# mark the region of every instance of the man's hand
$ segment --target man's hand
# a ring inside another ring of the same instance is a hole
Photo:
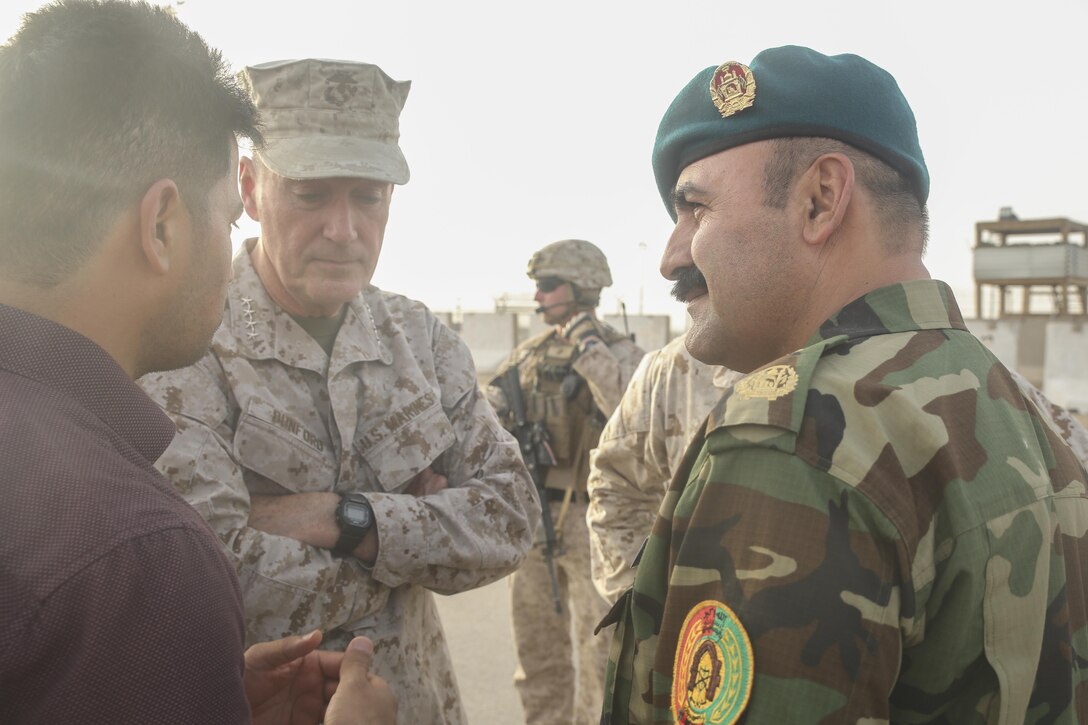
[[[340,685],[329,704],[324,721],[325,725],[393,725],[396,719],[397,701],[387,683],[380,677],[369,672],[374,651],[372,642],[364,637],[357,637],[350,642],[344,655],[340,671]]]
[[[448,487],[448,481],[445,475],[437,473],[429,466],[417,474],[409,483],[403,492],[414,496],[420,497],[440,492]]]
[[[321,632],[316,630],[303,637],[290,637],[254,645],[245,651],[245,690],[255,725],[316,725],[322,721],[329,701],[337,686],[345,653],[316,650],[322,639]]]

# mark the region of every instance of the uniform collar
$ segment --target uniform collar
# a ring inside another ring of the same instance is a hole
[[[340,367],[338,360],[392,362],[392,355],[380,339],[371,306],[380,297],[380,291],[371,285],[350,302],[338,335],[331,359],[327,357],[316,341],[269,296],[254,267],[249,252],[257,242],[256,238],[247,240],[237,252],[232,263],[233,275],[227,300],[225,319],[234,343],[246,357],[253,359],[275,359],[289,365],[322,372]]]
[[[951,289],[945,283],[938,280],[924,279],[910,281],[879,288],[851,302],[822,324],[818,331],[807,341],[806,347],[841,336],[849,340],[883,334],[930,329],[967,329]]]
[[[820,359],[833,351],[845,354],[856,343],[878,335],[933,329],[967,330],[951,289],[943,282],[928,279],[910,281],[879,288],[849,303],[821,325],[803,348],[770,363],[740,378],[711,412],[708,419],[706,434],[724,426],[751,424],[772,427],[795,433],[800,430],[811,377]],[[782,439],[783,450],[790,450],[792,435]]]

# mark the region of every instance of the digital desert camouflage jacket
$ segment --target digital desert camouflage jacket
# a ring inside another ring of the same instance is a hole
[[[588,486],[590,501],[587,516],[590,532],[592,577],[597,590],[611,603],[633,582],[634,572],[631,563],[651,528],[667,485],[680,464],[692,436],[724,393],[741,375],[724,367],[708,365],[692,358],[682,336],[645,356],[636,370],[618,406],[604,427],[596,451],[592,454]]]
[[[947,285],[926,279],[882,288],[846,306],[799,351],[743,378],[712,412],[668,492],[640,561],[634,584],[605,621],[618,621],[609,664],[605,722],[732,723],[743,714],[745,725],[792,723],[1075,723],[1088,719],[1083,667],[1088,663],[1088,613],[1085,600],[1088,517],[1084,470],[1069,447],[1026,400],[1005,368],[967,331]]]
[[[478,388],[473,362],[464,343],[420,303],[370,287],[350,303],[330,358],[298,324],[268,297],[244,248],[236,255],[223,323],[216,333],[209,353],[192,368],[141,378],[141,385],[175,420],[179,434],[157,465],[222,539],[237,568],[244,593],[249,643],[319,629],[327,633],[326,644],[343,647],[346,633],[364,634],[375,641],[374,671],[389,680],[400,701],[400,722],[460,722],[463,718],[444,637],[430,592],[456,593],[494,581],[513,571],[531,546],[540,507],[515,441],[502,427]],[[250,494],[289,494],[315,491],[366,492],[375,512],[380,554],[369,571],[356,560],[248,526]],[[419,498],[401,492],[412,477],[430,464],[449,479],[449,489]]]

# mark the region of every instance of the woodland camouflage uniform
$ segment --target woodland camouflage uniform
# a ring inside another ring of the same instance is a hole
[[[679,469],[692,436],[701,429],[707,415],[741,374],[721,366],[708,365],[692,358],[681,336],[660,349],[647,354],[636,371],[620,403],[602,432],[599,444],[592,457],[588,486],[590,498],[587,520],[590,528],[591,562],[595,587],[610,602],[614,602],[634,580],[633,560],[649,532],[673,476]],[[1088,467],[1088,432],[1069,411],[1055,404],[1025,378],[1010,370],[1022,393],[1036,405],[1040,413],[1073,450],[1082,464]]]
[[[913,112],[892,75],[856,54],[827,55],[796,45],[763,50],[747,65],[733,60],[698,72],[674,99],[659,125],[652,160],[658,191],[677,226],[669,240],[667,271],[688,303],[719,293],[723,280],[708,275],[703,285],[681,287],[696,250],[727,248],[720,240],[696,236],[731,197],[728,184],[771,179],[773,165],[789,165],[785,143],[763,149],[764,169],[729,167],[744,154],[707,159],[756,142],[809,137],[838,151],[811,151],[782,176],[789,204],[779,210],[765,193],[768,235],[791,255],[803,244],[817,244],[833,281],[817,285],[824,267],[806,271],[810,293],[787,288],[790,276],[772,277],[765,294],[793,306],[831,304],[830,318],[808,329],[803,319],[784,330],[749,331],[751,342],[789,350],[795,334],[808,338],[799,349],[766,361],[731,387],[696,434],[666,494],[639,560],[634,582],[603,622],[615,624],[602,722],[776,725],[783,723],[925,723],[971,725],[1088,722],[1083,670],[1088,654],[1088,499],[1085,470],[1057,430],[1045,421],[1006,368],[967,330],[948,285],[930,278],[922,262],[930,181]],[[721,360],[745,361],[746,350],[716,351],[708,344],[698,348]],[[766,314],[763,307],[732,299],[738,308],[714,314]],[[758,248],[736,260],[743,270],[756,272]],[[711,235],[730,234],[731,224],[711,222]],[[700,190],[700,172],[722,174]],[[850,268],[854,251],[871,266]],[[843,299],[841,284],[859,291]]]
[[[720,682],[714,694],[676,662],[686,618],[708,599],[726,604],[748,632],[754,684],[743,720],[747,725],[793,722],[1076,723],[1088,718],[1082,670],[1088,650],[1088,613],[1085,602],[1088,513],[1084,469],[1071,450],[1026,399],[1009,373],[966,329],[950,290],[941,282],[923,280],[883,287],[849,304],[824,324],[803,349],[743,378],[713,410],[670,487],[639,564],[634,585],[609,615],[618,625],[609,666],[604,722],[672,723],[677,702],[684,723],[684,703],[702,685],[701,701],[741,696],[736,681]]]

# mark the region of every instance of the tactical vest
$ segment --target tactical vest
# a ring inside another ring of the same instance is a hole
[[[548,432],[553,452],[557,460],[556,469],[572,469],[576,490],[585,491],[589,471],[589,453],[597,444],[607,418],[597,407],[587,383],[573,368],[573,363],[578,354],[577,347],[550,335],[518,364],[529,422],[542,421]],[[610,345],[626,338],[620,333],[603,325],[605,344]]]

